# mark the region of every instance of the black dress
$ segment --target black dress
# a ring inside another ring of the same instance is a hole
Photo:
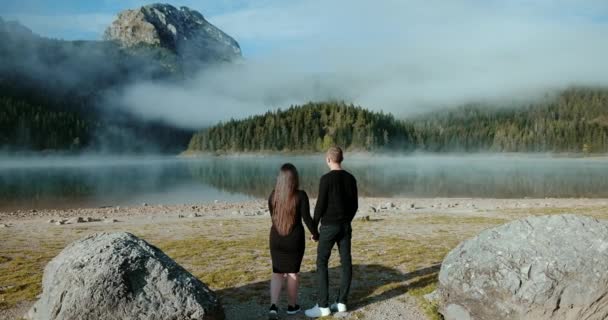
[[[272,260],[273,273],[299,273],[305,249],[305,232],[302,222],[302,218],[313,235],[318,233],[312,228],[313,222],[310,214],[309,201],[307,194],[303,191],[299,190],[296,206],[296,216],[295,223],[290,233],[284,236],[280,235],[273,224],[270,233],[270,248]],[[273,211],[272,201],[274,190],[268,200],[269,210],[272,217]]]

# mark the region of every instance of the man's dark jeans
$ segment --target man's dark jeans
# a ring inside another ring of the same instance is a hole
[[[337,243],[340,255],[341,263],[341,276],[340,289],[337,302],[346,304],[351,285],[352,275],[351,241],[352,233],[351,223],[327,225],[321,225],[317,254],[317,268],[319,292],[319,307],[328,307],[329,294],[328,289],[329,285],[328,280],[328,264],[333,246]]]

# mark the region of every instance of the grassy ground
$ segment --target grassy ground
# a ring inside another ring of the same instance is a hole
[[[8,310],[22,303],[33,301],[41,291],[41,280],[44,266],[67,244],[88,234],[103,231],[129,231],[158,247],[219,294],[225,307],[228,319],[242,319],[243,310],[252,308],[252,320],[264,313],[269,302],[268,281],[270,274],[270,257],[268,247],[269,220],[265,218],[240,218],[200,218],[158,222],[127,222],[109,225],[100,223],[83,225],[58,226],[42,223],[17,225],[11,228],[5,228],[0,235],[0,311]],[[375,304],[393,298],[414,297],[429,319],[438,319],[436,307],[425,302],[422,296],[435,289],[440,263],[445,255],[461,241],[488,227],[500,224],[518,216],[518,212],[507,212],[504,217],[464,216],[435,214],[393,215],[371,219],[371,221],[356,221],[353,225],[353,253],[354,275],[350,306],[356,310],[349,315],[349,319],[375,319],[364,311]],[[315,244],[308,242],[301,275],[301,304],[306,307],[315,301]],[[331,260],[330,279],[339,279],[339,259],[336,251]]]
[[[539,215],[547,215],[570,214],[576,214],[590,216],[594,217],[598,219],[607,219],[608,207],[604,206],[591,206],[589,207],[576,207],[568,208],[570,207],[560,208],[537,208],[517,209],[513,209],[503,210],[502,213],[507,216],[513,218],[520,217],[523,215],[531,216],[532,215],[538,216]]]

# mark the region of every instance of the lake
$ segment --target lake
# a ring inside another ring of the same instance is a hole
[[[273,187],[278,167],[285,162],[292,162],[297,166],[301,177],[301,185],[312,197],[316,195],[319,177],[327,171],[322,155],[309,156],[243,156],[186,158],[168,157],[78,157],[0,158],[0,210],[47,208],[118,206],[147,204],[183,204],[209,202],[214,200],[235,201],[267,197]],[[346,159],[344,167],[357,177],[361,196],[382,197],[475,197],[514,198],[575,197],[608,198],[608,158],[554,158],[543,155],[516,155],[435,155],[381,156],[359,155]]]

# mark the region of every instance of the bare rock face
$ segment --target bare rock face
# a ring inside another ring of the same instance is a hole
[[[129,233],[99,233],[75,242],[67,247],[46,266],[43,279],[43,292],[40,298],[25,317],[29,319],[80,319],[84,320],[113,319],[196,319],[215,320],[224,319],[223,310],[214,292],[158,249]]]
[[[448,254],[441,267],[438,290],[434,296],[438,299],[440,309],[446,320],[487,319],[581,320],[608,319],[608,226],[594,218],[572,215],[553,215],[555,216],[532,217],[484,231],[474,238],[463,242]]]
[[[118,18],[105,30],[104,39],[118,42],[127,48],[140,45],[146,45],[163,47],[184,58],[193,58],[203,61],[231,61],[241,57],[241,50],[238,43],[228,35],[204,19],[202,14],[186,7],[176,8],[167,4],[152,4],[132,10],[127,10],[119,13]]]

